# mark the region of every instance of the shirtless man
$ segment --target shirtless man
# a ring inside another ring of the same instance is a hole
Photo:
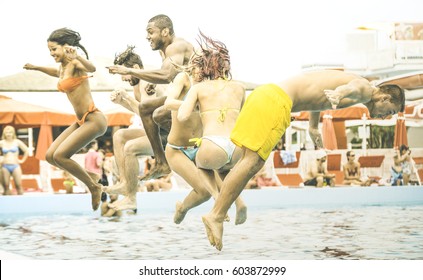
[[[403,89],[396,85],[385,85],[378,87],[373,86],[367,79],[353,74],[334,70],[318,71],[303,73],[286,80],[277,85],[269,84],[258,87],[248,96],[231,134],[231,140],[243,149],[243,156],[225,178],[221,191],[211,212],[202,218],[205,225],[208,238],[211,244],[219,250],[223,247],[222,241],[223,233],[223,222],[228,210],[234,201],[240,194],[249,180],[262,168],[272,149],[276,145],[290,123],[290,112],[310,111],[310,130],[314,128],[313,135],[317,135],[317,127],[320,111],[345,108],[361,103],[368,108],[371,117],[375,118],[379,117],[383,118],[404,110],[405,104],[405,98]],[[314,141],[321,147],[321,137],[315,137]]]
[[[348,151],[346,154],[347,158],[347,162],[343,166],[344,177],[343,184],[346,185],[355,185],[360,186],[364,183],[361,179],[361,164],[357,161],[356,160],[354,151]]]
[[[327,161],[327,156],[325,150],[318,150],[316,156],[316,160],[313,162],[309,162],[305,178],[304,185],[306,186],[310,186],[323,187],[324,185],[333,187],[335,184],[335,175],[328,173],[326,159]]]
[[[154,154],[151,145],[144,129],[138,128],[129,128],[127,129],[120,129],[113,134],[114,153],[119,176],[119,183],[105,188],[103,190],[110,194],[118,194],[126,196],[121,200],[113,200],[108,206],[116,210],[136,210],[137,206],[136,197],[138,182],[139,167],[138,156],[149,156]],[[164,95],[164,89],[158,86],[153,89],[150,88],[148,83],[130,75],[122,75],[122,80],[128,82],[133,88],[134,96],[130,96],[124,89],[117,89],[113,91],[110,97],[112,102],[119,104],[129,110],[139,115],[139,105],[142,101],[156,98]],[[124,51],[115,57],[114,65],[122,65],[128,68],[139,69],[143,69],[143,64],[140,56],[133,51],[134,47],[130,46]],[[149,87],[149,93],[145,90]]]
[[[108,67],[110,73],[115,74],[130,75],[154,84],[168,84],[173,80],[177,73],[174,64],[186,66],[193,52],[193,48],[192,44],[185,40],[175,36],[171,19],[165,15],[157,15],[149,20],[147,27],[147,39],[150,43],[152,50],[158,50],[162,56],[163,59],[161,68],[156,70],[144,70],[124,67],[115,65]],[[167,162],[163,148],[161,144],[159,132],[159,126],[155,123],[159,123],[162,128],[164,124],[170,130],[170,111],[159,109],[164,103],[166,96],[149,100],[142,100],[139,107],[140,115],[143,122],[144,128],[152,147],[156,161],[156,168],[140,179],[144,180],[153,179],[169,174],[171,170]]]

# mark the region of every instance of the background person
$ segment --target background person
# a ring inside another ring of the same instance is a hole
[[[10,182],[10,178],[12,177],[14,181],[16,189],[18,195],[23,195],[22,182],[22,170],[20,165],[25,162],[28,156],[28,148],[22,141],[17,138],[15,128],[11,126],[6,126],[3,130],[2,137],[0,141],[0,146],[3,157],[1,164],[1,174],[0,179],[2,179],[1,185],[3,185],[4,189],[4,195],[10,195],[11,193],[9,188]],[[23,153],[23,157],[19,160],[19,153],[20,149]]]
[[[410,177],[413,171],[414,165],[412,161],[411,155],[411,151],[408,146],[404,145],[401,145],[399,149],[398,159],[401,163],[402,169],[403,185],[409,185],[410,179]]]
[[[63,171],[63,179],[64,177],[63,185],[65,188],[67,194],[69,194],[73,193],[73,189],[76,183],[75,179],[69,172],[65,171]]]
[[[109,195],[110,201],[107,201],[107,197],[108,197],[107,193],[103,192],[101,198],[102,203],[101,204],[101,216],[108,217],[114,217],[114,216],[118,217],[122,216],[122,211],[113,209],[109,207],[109,204],[114,202],[117,201],[118,197],[118,195],[117,194],[113,194]]]
[[[322,150],[318,150],[316,153],[316,161],[310,161],[308,165],[304,183],[305,186],[314,186],[318,187],[329,186],[333,187],[335,184],[335,175],[328,173],[327,166],[327,157],[326,153]]]
[[[361,165],[356,159],[355,152],[353,151],[347,151],[346,155],[347,157],[347,161],[343,166],[344,177],[343,184],[346,185],[359,185],[359,186],[363,184],[363,182],[361,179]]]
[[[84,161],[85,169],[90,172],[99,175],[99,180],[102,173],[103,157],[104,159],[103,154],[98,151],[98,141],[96,140],[91,141],[88,146],[88,151],[85,155]]]

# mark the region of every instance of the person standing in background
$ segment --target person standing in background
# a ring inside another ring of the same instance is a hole
[[[27,159],[28,155],[28,148],[21,140],[17,139],[15,128],[11,126],[6,126],[3,131],[2,135],[2,139],[0,141],[0,146],[3,157],[1,164],[1,173],[0,180],[2,177],[2,181],[0,181],[0,185],[4,185],[4,195],[10,195],[11,193],[9,187],[10,182],[10,178],[13,177],[16,189],[18,195],[22,195],[23,191],[21,183],[22,170],[20,165]],[[19,159],[19,150],[22,150],[24,154],[22,158],[23,159]]]
[[[89,149],[85,156],[85,169],[90,172],[97,174],[100,176],[102,173],[103,158],[102,154],[98,152],[98,142],[97,140],[93,140],[89,145],[88,147]]]

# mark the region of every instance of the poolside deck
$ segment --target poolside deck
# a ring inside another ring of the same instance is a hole
[[[423,205],[423,186],[374,187],[338,187],[312,188],[308,187],[298,188],[277,187],[265,188],[258,190],[246,190],[241,193],[243,198],[250,209],[311,208],[333,208],[390,205]],[[90,194],[61,194],[39,193],[28,193],[21,196],[0,196],[0,216],[20,215],[55,214],[90,214],[99,215],[98,211],[94,212],[91,209]],[[140,192],[137,196],[139,213],[164,212],[173,212],[176,201],[182,201],[190,190],[179,190],[166,192]],[[212,207],[213,200],[209,201],[192,210],[206,212]]]

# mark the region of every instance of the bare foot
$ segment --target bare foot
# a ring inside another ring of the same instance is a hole
[[[247,217],[247,207],[244,205],[236,209],[236,216],[235,225],[243,224],[246,221]]]
[[[101,198],[102,189],[102,185],[100,184],[95,184],[97,185],[89,186],[88,187],[90,191],[92,200],[92,207],[95,212],[98,208],[100,204]]]
[[[139,180],[144,181],[144,180],[155,179],[165,176],[171,173],[171,170],[168,165],[163,164],[161,165],[157,165],[151,169],[148,173],[144,175],[139,177]]]
[[[179,224],[183,221],[187,212],[187,210],[183,211],[183,203],[178,201],[176,204],[175,211],[174,219],[174,223]]]
[[[126,196],[127,194],[127,187],[126,185],[122,183],[118,183],[118,184],[111,186],[103,187],[103,191],[108,193],[109,194],[117,194]]]
[[[137,210],[137,206],[136,195],[129,195],[131,196],[126,196],[121,200],[116,201],[110,204],[109,203],[109,208],[116,210]]]
[[[209,214],[202,217],[202,220],[205,226],[206,230],[207,236],[211,245],[215,247],[216,247],[217,250],[221,251],[223,246],[222,242],[223,230],[223,223],[219,222],[215,219]]]

